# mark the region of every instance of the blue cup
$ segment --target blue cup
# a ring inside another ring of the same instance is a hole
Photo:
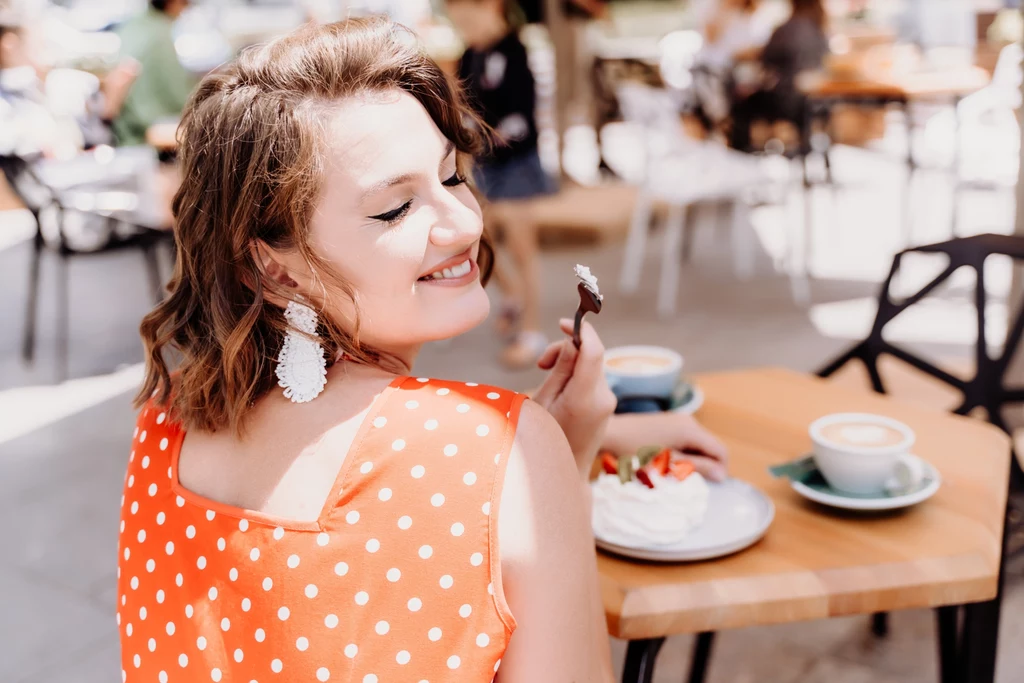
[[[624,346],[607,350],[604,359],[604,370],[607,381],[612,390],[620,399],[632,397],[642,397],[659,401],[671,401],[681,375],[684,361],[682,356],[673,350],[656,346]]]

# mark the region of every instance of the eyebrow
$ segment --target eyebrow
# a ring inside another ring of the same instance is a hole
[[[390,188],[413,180],[417,174],[413,173],[406,173],[385,179],[370,186],[361,194],[361,201],[364,201],[374,194]],[[439,163],[439,168],[455,149],[454,143],[448,140],[443,154]]]

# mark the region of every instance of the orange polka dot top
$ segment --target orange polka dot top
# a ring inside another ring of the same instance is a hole
[[[502,481],[523,397],[502,389],[426,379],[398,378],[376,398],[361,426],[317,521],[293,522],[217,503],[183,489],[177,481],[177,458],[185,432],[151,401],[139,415],[125,482],[120,532],[117,610],[124,681],[164,683],[177,681],[423,683],[492,681],[516,624],[503,596],[496,533]]]

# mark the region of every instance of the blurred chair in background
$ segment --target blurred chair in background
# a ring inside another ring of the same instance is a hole
[[[687,220],[687,214],[698,211],[718,218],[728,215],[736,276],[742,279],[750,278],[754,272],[756,235],[749,220],[750,204],[758,199],[758,193],[773,185],[788,186],[788,162],[780,159],[783,174],[775,176],[771,162],[730,150],[718,142],[693,140],[682,134],[677,97],[670,91],[653,89],[641,84],[625,83],[617,91],[624,118],[643,131],[639,149],[643,160],[631,169],[619,168],[620,175],[638,183],[639,191],[624,252],[620,286],[624,292],[633,292],[638,288],[646,252],[646,244],[655,205],[668,206],[663,246],[657,309],[660,315],[668,317],[674,313],[682,260],[687,257],[694,227]],[[794,277],[790,280],[794,298],[800,301],[806,299],[806,283]]]
[[[170,239],[168,216],[157,207],[163,202],[155,197],[155,155],[145,147],[116,152],[106,144],[112,139],[108,121],[116,114],[137,71],[133,62],[123,62],[100,79],[92,74],[72,69],[49,69],[41,55],[41,17],[29,5],[0,5],[0,170],[14,195],[33,216],[36,228],[32,243],[22,354],[26,362],[34,361],[42,258],[49,247],[58,257],[57,324],[58,378],[67,377],[69,306],[68,261],[71,256],[133,246],[143,250],[155,299],[159,299],[162,283],[154,250],[156,243]],[[95,148],[95,152],[82,152],[83,148]]]

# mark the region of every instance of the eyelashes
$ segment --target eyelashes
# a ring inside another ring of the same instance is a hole
[[[380,214],[374,216],[370,216],[371,219],[377,220],[389,225],[393,225],[402,219],[408,212],[411,207],[412,201],[411,199],[399,207],[393,210]]]
[[[443,185],[447,187],[455,187],[463,184],[467,181],[466,177],[461,175],[457,172],[451,176],[447,179],[442,182]]]
[[[379,221],[388,225],[394,225],[403,219],[408,213],[412,205],[412,200],[410,199],[398,208],[392,210],[378,215],[370,216],[371,219]],[[461,185],[467,182],[467,178],[457,172],[442,182],[445,187],[453,188]]]

